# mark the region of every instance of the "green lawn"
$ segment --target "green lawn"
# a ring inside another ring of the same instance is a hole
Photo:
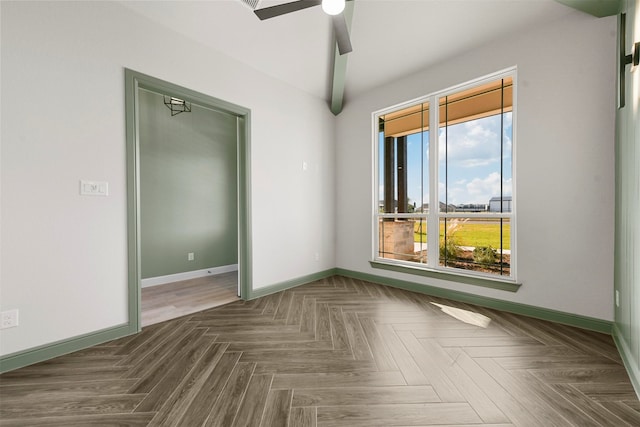
[[[474,247],[481,246],[490,246],[495,249],[500,249],[500,221],[471,221],[473,222],[461,223],[458,228],[453,234],[453,236],[459,246],[470,246]],[[414,224],[414,241],[426,243],[427,238],[426,229],[426,223],[422,220],[416,220]],[[510,223],[504,220],[503,229],[503,247],[506,251],[510,249]],[[444,235],[444,222],[440,222],[440,238],[442,239]],[[451,234],[448,234],[448,238],[451,238]]]

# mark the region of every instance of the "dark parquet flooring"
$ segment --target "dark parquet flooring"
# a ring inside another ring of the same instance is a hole
[[[5,426],[309,426],[586,426],[640,426],[640,404],[610,336],[336,276],[248,302],[241,301],[143,328],[142,333],[0,375],[0,425]]]

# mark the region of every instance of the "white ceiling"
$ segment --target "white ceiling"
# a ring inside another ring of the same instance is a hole
[[[355,0],[351,37],[354,51],[349,54],[346,81],[346,97],[354,97],[376,86],[413,73],[441,60],[464,53],[491,40],[573,13],[571,9],[552,0]],[[333,60],[333,39],[331,21],[319,6],[263,21],[259,20],[248,6],[237,0],[179,1],[150,1],[121,1],[125,6],[149,19],[210,47],[318,97],[329,99]],[[282,0],[261,0],[258,7],[288,2]]]

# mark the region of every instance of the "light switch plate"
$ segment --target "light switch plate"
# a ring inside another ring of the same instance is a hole
[[[102,181],[96,181],[80,180],[80,195],[104,196],[108,196],[108,182]]]

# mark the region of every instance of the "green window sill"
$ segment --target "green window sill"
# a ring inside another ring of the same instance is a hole
[[[479,277],[461,274],[454,272],[447,272],[437,271],[420,267],[416,267],[378,261],[370,261],[370,265],[374,268],[428,277],[460,283],[513,292],[517,292],[522,284],[509,280],[485,277]]]

